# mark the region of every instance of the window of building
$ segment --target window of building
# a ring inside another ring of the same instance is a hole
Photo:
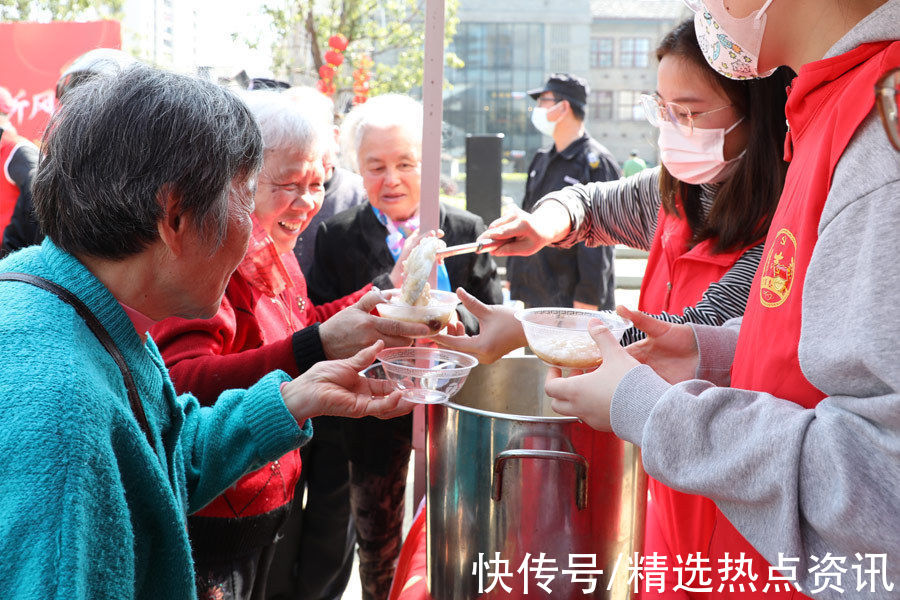
[[[551,44],[568,44],[570,40],[570,26],[566,24],[555,24],[550,27]]]
[[[565,72],[569,70],[569,48],[555,47],[557,48],[551,48],[550,53],[550,69],[555,72]]]
[[[622,38],[620,41],[620,48],[619,67],[633,67],[641,68],[649,66],[650,48],[650,38]]]
[[[645,92],[628,90],[618,92],[617,120],[624,121],[639,121],[645,118],[643,110],[640,101],[640,95]]]
[[[612,38],[591,38],[590,64],[591,68],[609,68],[613,66],[614,43]]]
[[[600,91],[596,90],[591,92],[589,108],[589,116],[593,119],[608,121],[613,119],[613,92],[609,91]]]
[[[448,69],[445,74],[453,86],[444,97],[444,119],[453,135],[445,135],[444,142],[448,148],[460,149],[464,146],[465,134],[505,133],[503,144],[506,152],[521,152],[529,155],[542,145],[542,136],[530,122],[531,110],[535,103],[525,92],[544,84],[549,65],[559,65],[562,71],[568,70],[569,60],[568,49],[560,53],[552,53],[545,45],[554,35],[563,36],[562,27],[551,34],[548,26],[536,23],[461,23],[450,48],[467,64],[465,69]]]

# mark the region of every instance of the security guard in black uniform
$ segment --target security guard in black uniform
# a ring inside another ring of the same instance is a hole
[[[531,211],[535,203],[546,194],[574,184],[619,179],[622,172],[609,151],[585,132],[584,124],[588,87],[584,78],[558,73],[549,77],[544,87],[527,93],[538,102],[532,113],[532,122],[539,131],[553,138],[554,144],[538,151],[529,168],[523,210]],[[511,298],[524,301],[526,307],[547,306],[608,309],[614,307],[613,247],[590,248],[578,244],[568,249],[548,247],[529,257],[508,257],[507,269]]]

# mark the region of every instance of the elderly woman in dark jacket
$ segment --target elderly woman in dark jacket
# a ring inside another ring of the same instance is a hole
[[[321,225],[318,232],[314,262],[309,279],[309,296],[316,302],[326,302],[343,296],[370,282],[379,287],[392,287],[387,276],[404,249],[404,240],[411,240],[418,227],[421,170],[422,106],[409,97],[388,95],[374,98],[361,107],[355,135],[358,166],[369,201],[336,215]],[[380,423],[371,419],[344,423],[344,435],[350,460],[351,500],[360,552],[360,573],[365,600],[387,598],[400,546],[405,482],[411,447],[412,419],[408,416]],[[503,299],[495,264],[488,254],[470,254],[450,258],[438,270],[438,287],[447,290],[463,287],[486,304],[497,304]],[[448,245],[472,242],[486,228],[481,218],[469,212],[442,205],[440,209],[440,228]],[[464,312],[459,318],[470,327],[477,327],[476,320]]]

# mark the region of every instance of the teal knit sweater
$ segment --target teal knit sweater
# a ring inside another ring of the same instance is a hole
[[[128,317],[111,293],[75,258],[46,240],[42,246],[23,250],[0,261],[0,272],[21,271],[48,278],[75,293],[107,328],[132,370],[151,429],[155,448],[151,449],[130,409],[122,377],[117,366],[73,309],[44,290],[19,282],[0,282],[0,598],[117,599],[138,598],[171,600],[196,597],[186,524],[186,514],[200,509],[244,474],[303,444],[312,434],[308,421],[301,429],[285,407],[278,387],[289,378],[282,372],[272,372],[249,389],[226,391],[212,408],[201,408],[192,395],[177,396],[153,340],[142,343]]]

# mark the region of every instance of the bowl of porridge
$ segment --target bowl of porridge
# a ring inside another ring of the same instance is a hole
[[[569,308],[532,308],[517,312],[516,316],[522,324],[525,336],[532,351],[547,365],[564,368],[579,369],[592,369],[602,364],[603,359],[597,346],[588,332],[588,326],[592,319],[600,319],[619,341],[626,330],[632,326],[631,322],[612,311],[597,311]]]

